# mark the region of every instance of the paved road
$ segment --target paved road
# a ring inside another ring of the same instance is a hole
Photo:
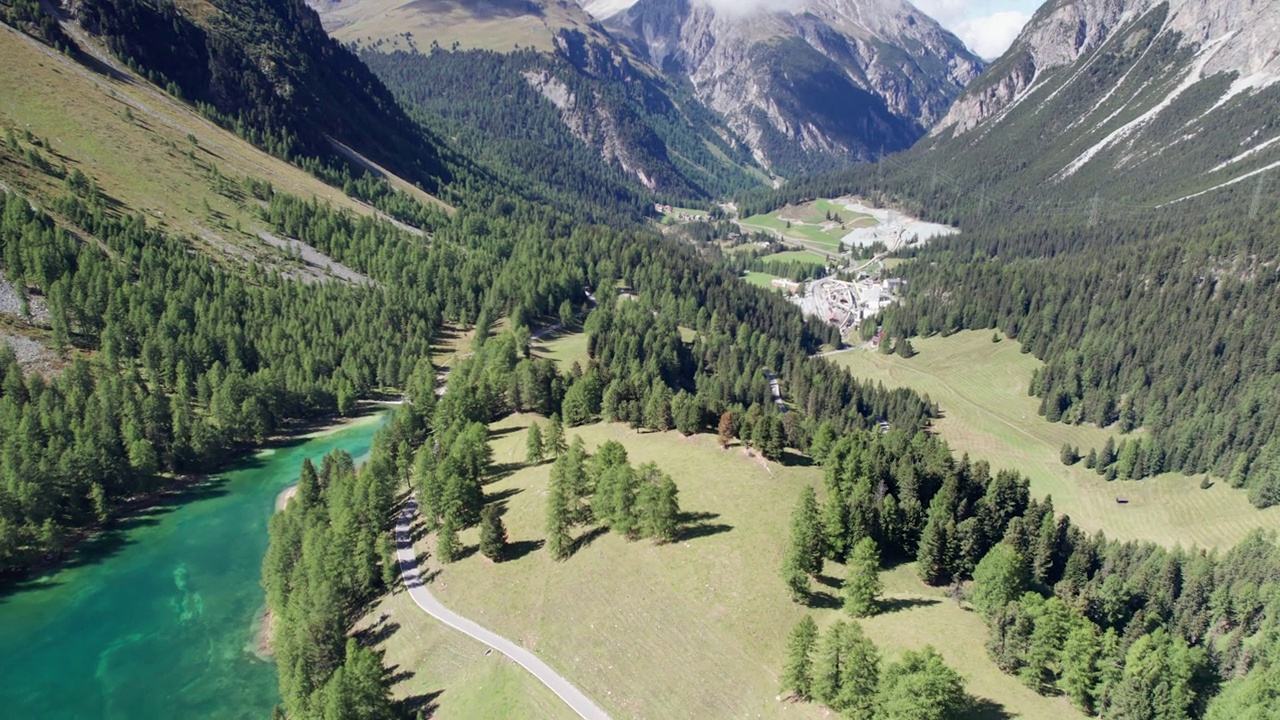
[[[415,603],[425,612],[446,625],[462,632],[504,654],[522,666],[540,680],[585,720],[608,720],[609,716],[589,698],[529,651],[467,619],[449,610],[432,595],[422,579],[417,556],[413,548],[411,525],[416,512],[416,502],[410,498],[400,514],[395,531],[398,558],[404,584]]]
[[[770,370],[763,371],[769,381],[773,399],[779,409],[780,413],[784,414],[789,410],[782,398],[779,381],[775,374]]]

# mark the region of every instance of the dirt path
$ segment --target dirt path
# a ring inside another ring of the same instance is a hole
[[[414,602],[426,613],[448,626],[460,631],[511,658],[540,680],[585,720],[608,720],[608,715],[588,697],[529,651],[511,641],[484,628],[478,624],[449,610],[432,595],[422,578],[418,558],[413,546],[411,525],[416,513],[416,502],[410,498],[401,512],[395,530],[397,553],[404,584]]]

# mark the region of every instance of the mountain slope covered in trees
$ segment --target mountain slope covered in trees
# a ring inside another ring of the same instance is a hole
[[[891,337],[999,326],[1048,363],[1030,386],[1048,419],[1147,433],[1128,438],[1123,464],[1114,456],[1098,468],[1106,477],[1141,478],[1164,471],[1206,472],[1247,490],[1257,506],[1279,504],[1280,415],[1272,399],[1280,389],[1280,349],[1274,329],[1280,321],[1275,289],[1280,277],[1280,247],[1273,241],[1280,215],[1273,193],[1277,85],[1266,85],[1275,42],[1257,34],[1277,20],[1273,6],[1219,8],[1195,2],[1117,4],[1098,0],[1046,4],[1011,50],[956,105],[944,127],[907,153],[881,164],[802,181],[775,193],[744,198],[742,206],[755,210],[813,196],[859,191],[962,226],[963,235],[931,244],[903,273],[909,281],[908,301],[886,313],[882,326]],[[1106,22],[1081,36],[1054,31],[1067,13]],[[1024,86],[1002,101],[992,88]]]
[[[616,196],[617,201],[605,205],[652,205],[653,195],[672,201],[697,201],[763,183],[767,179],[738,138],[689,94],[688,88],[664,78],[620,44],[574,4],[559,2],[495,3],[411,3],[387,10],[377,1],[315,3],[332,35],[359,49],[362,59],[438,134],[455,140],[467,155],[482,158],[500,172],[524,178],[545,195],[572,195],[586,190],[596,197]],[[558,150],[553,162],[547,148]],[[501,44],[496,38],[515,38]]]

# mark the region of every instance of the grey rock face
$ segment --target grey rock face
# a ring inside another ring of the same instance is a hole
[[[1032,90],[1037,80],[1054,69],[1070,65],[1105,44],[1109,38],[1158,7],[1164,0],[1059,0],[1041,8],[1003,58],[991,67],[989,74],[956,101],[944,119],[932,130],[934,134],[962,134],[998,116]],[[1238,72],[1241,92],[1280,80],[1280,42],[1275,41],[1280,27],[1280,5],[1254,0],[1168,0],[1169,13],[1159,32],[1177,34],[1183,43],[1201,51],[1196,69],[1202,78],[1225,72]]]
[[[909,146],[946,113],[954,99],[983,69],[984,63],[934,21],[903,0],[805,0],[746,3],[746,9],[730,12],[693,0],[642,0],[608,19],[606,25],[662,71],[688,77],[699,100],[725,117],[730,127],[748,142],[760,163],[798,168],[808,158],[827,156],[843,161],[870,159]]]

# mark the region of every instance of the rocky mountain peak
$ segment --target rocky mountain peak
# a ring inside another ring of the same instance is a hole
[[[1165,12],[1156,34],[1175,36],[1181,44],[1195,49],[1198,58],[1193,69],[1199,79],[1226,72],[1236,72],[1238,77],[1230,92],[1239,93],[1260,88],[1280,80],[1280,44],[1276,40],[1276,30],[1280,28],[1280,4],[1255,0],[1055,0],[1039,10],[1004,57],[954,105],[933,132],[962,134],[1008,110],[1032,90],[1037,83],[1055,69],[1070,65],[1102,48],[1116,33],[1157,12]]]
[[[819,156],[836,157],[836,163],[870,159],[909,146],[946,113],[955,97],[983,70],[985,64],[931,18],[903,0],[765,0],[733,4],[711,0],[641,0],[619,11],[617,0],[595,0],[587,5],[588,12],[612,13],[604,23],[611,32],[631,43],[637,53],[665,72],[686,77],[700,100],[727,118],[729,125],[750,143],[758,160],[783,172],[812,171]]]

